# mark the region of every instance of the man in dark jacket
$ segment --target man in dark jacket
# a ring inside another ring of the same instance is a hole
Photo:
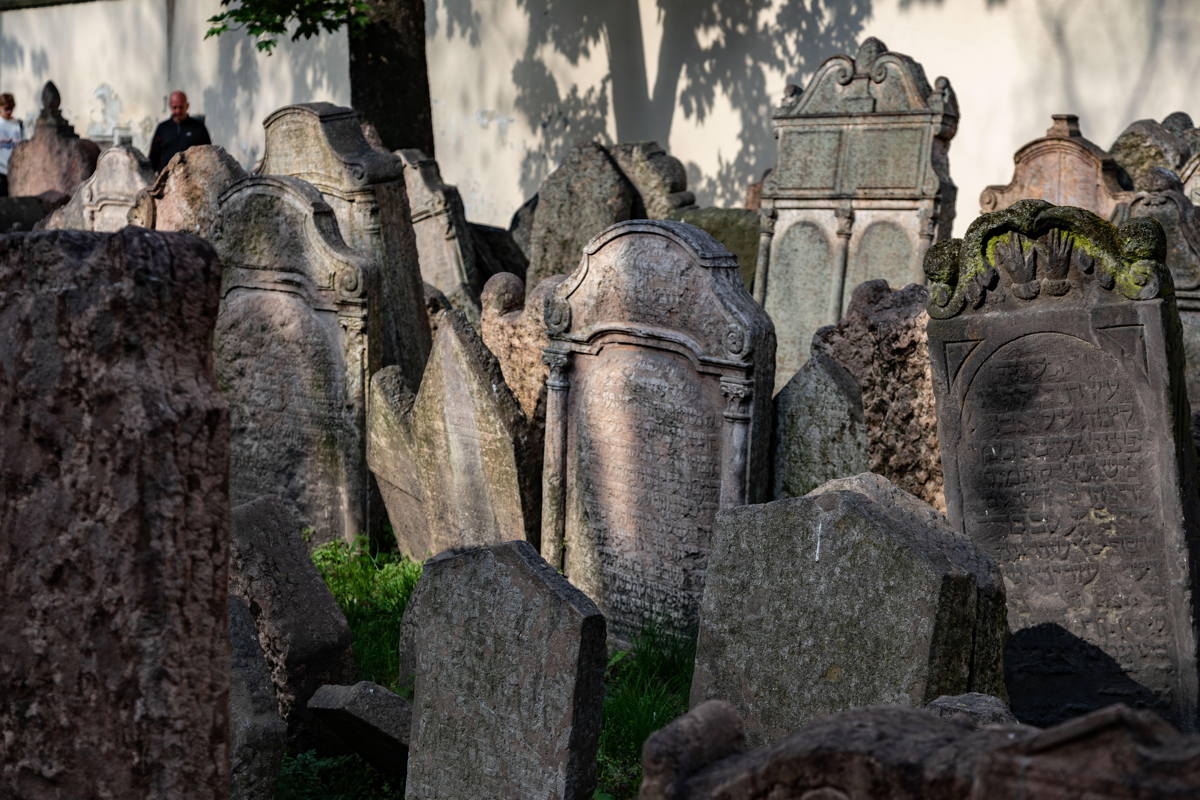
[[[203,122],[188,115],[189,104],[186,94],[181,91],[173,91],[169,98],[171,117],[158,125],[153,136],[150,149],[149,159],[154,169],[160,171],[175,154],[183,151],[192,146],[212,144],[209,134]]]

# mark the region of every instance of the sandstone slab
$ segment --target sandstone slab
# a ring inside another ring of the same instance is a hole
[[[352,685],[327,685],[320,687],[308,702],[308,708],[324,727],[334,732],[343,743],[357,752],[379,771],[402,779],[406,772],[411,723],[412,706],[409,702],[377,684],[367,681],[362,681]]]
[[[219,199],[224,192],[247,175],[235,159],[219,146],[203,145],[191,147],[175,155],[159,173],[151,185],[138,193],[127,218],[130,224],[157,230],[189,232],[205,238],[211,237],[219,215]]]
[[[156,176],[147,159],[133,147],[121,145],[105,149],[97,159],[94,173],[77,188],[68,203],[54,212],[41,227],[45,229],[73,229],[110,232],[119,230],[127,225],[129,213],[135,203],[138,193],[154,181]]]
[[[275,786],[287,743],[287,726],[279,716],[278,705],[270,672],[259,643],[258,632],[248,604],[239,596],[229,595],[232,672],[229,700],[230,716],[230,800],[274,800]]]
[[[61,97],[53,82],[47,81],[42,90],[42,108],[35,125],[32,137],[15,145],[8,166],[8,193],[12,196],[34,196],[49,192],[59,192],[69,196],[94,172],[100,152],[99,145],[91,140],[80,138],[61,114]]]

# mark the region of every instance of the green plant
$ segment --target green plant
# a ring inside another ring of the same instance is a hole
[[[402,795],[403,787],[397,788],[369,764],[356,755],[320,757],[313,749],[284,757],[276,784],[275,800],[388,800]]]
[[[362,0],[220,0],[225,10],[207,20],[210,26],[205,35],[205,39],[232,30],[243,30],[256,40],[255,45],[258,50],[270,54],[276,45],[277,37],[287,34],[289,27],[294,27],[291,37],[293,41],[314,36],[322,31],[333,32],[345,25],[365,26],[369,21],[370,5]]]
[[[641,748],[647,737],[686,711],[691,687],[695,647],[694,638],[675,636],[652,626],[643,630],[635,639],[630,649],[616,651],[610,658],[606,669],[604,715],[598,750],[598,788],[594,796],[595,800],[624,800],[635,797],[642,779]]]
[[[361,678],[375,682],[401,694],[407,689],[399,685],[399,635],[403,612],[421,574],[421,564],[389,552],[371,553],[365,539],[361,538],[352,545],[342,541],[329,542],[316,548],[312,555],[313,561],[347,619],[351,631],[355,661]]]

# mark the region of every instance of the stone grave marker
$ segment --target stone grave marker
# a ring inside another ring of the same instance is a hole
[[[1108,152],[1127,174],[1135,186],[1155,168],[1163,168],[1179,174],[1193,154],[1200,152],[1200,129],[1195,127],[1189,115],[1183,112],[1175,112],[1159,122],[1152,119],[1144,119],[1133,122],[1121,133],[1110,147]]]
[[[942,695],[970,692],[1004,694],[1003,658],[1005,629],[1004,593],[997,565],[966,537],[950,529],[941,513],[878,476],[868,473],[829,482],[805,496],[723,511],[718,517],[702,606],[690,705],[716,698],[729,699],[745,718],[747,738],[754,745],[777,741],[804,722],[840,711],[885,703],[920,707]]]
[[[606,149],[625,176],[633,185],[637,192],[638,200],[633,211],[633,218],[668,219],[676,212],[695,207],[695,198],[693,193],[687,189],[687,173],[681,161],[667,153],[663,147],[654,141],[615,144]]]
[[[402,674],[409,670],[415,679],[406,798],[561,798],[565,800],[591,800],[596,778],[596,749],[600,728],[605,663],[605,618],[591,601],[540,558],[534,548],[522,540],[486,547],[449,551],[427,561],[404,617],[401,639]]]
[[[154,181],[156,176],[147,159],[136,149],[130,146],[118,145],[107,149],[100,154],[93,174],[77,188],[68,203],[54,212],[44,224],[44,229],[71,229],[112,232],[127,226],[129,213],[133,207],[138,193]]]
[[[194,237],[130,229],[114,234],[65,231],[0,236],[0,365],[0,518],[5,612],[1,615],[0,730],[5,731],[0,760],[0,795],[7,798],[178,797],[219,800],[228,796],[230,634],[227,613],[229,537],[227,408],[213,380],[209,353],[219,297],[220,265],[210,246]]]
[[[892,52],[877,38],[866,39],[853,58],[842,54],[824,61],[804,92],[791,91],[772,117],[778,144],[777,166],[764,183],[761,200],[762,231],[753,293],[777,325],[776,390],[780,389],[808,357],[811,338],[818,327],[838,322],[855,286],[877,277],[899,285],[922,280],[922,257],[932,242],[949,236],[954,214],[956,189],[949,176],[947,151],[958,122],[958,104],[948,80],[939,77],[931,89],[921,66],[908,56]]]
[[[752,291],[761,231],[759,213],[744,208],[688,207],[673,211],[667,218],[688,223],[708,232],[734,254],[737,258],[741,275],[748,291]]]
[[[205,238],[210,238],[218,216],[220,196],[235,183],[248,176],[238,162],[221,147],[212,145],[192,146],[175,155],[159,173],[152,184],[138,193],[128,216],[129,224],[159,230],[189,232]]]
[[[365,138],[355,110],[321,102],[285,106],[264,119],[265,152],[256,174],[292,176],[312,184],[332,209],[345,244],[378,265],[378,298],[373,298],[375,313],[380,315],[377,342],[383,365],[398,364],[412,389],[418,387],[431,344],[417,246],[406,192],[403,161],[393,153],[372,147]]]
[[[546,322],[551,341],[544,354],[550,369],[547,400],[541,542],[544,557],[598,603],[618,641],[628,641],[650,622],[676,633],[694,629],[716,510],[767,498],[774,337],[770,320],[744,289],[734,257],[711,236],[685,223],[642,220],[616,224],[591,241],[578,267],[546,301]]]
[[[1197,726],[1196,598],[1188,590],[1197,567],[1196,482],[1178,319],[1164,258],[1164,236],[1157,222],[1137,218],[1117,229],[1090,212],[1031,200],[977,218],[963,239],[940,244],[925,261],[931,284],[929,335],[948,511],[953,526],[972,537],[999,562],[1007,587],[1010,640],[1005,664],[1013,711],[1023,721],[1044,726],[1116,701],[1149,708],[1190,730]]]
[[[10,196],[32,196],[52,192],[69,195],[94,172],[100,151],[99,145],[91,140],[80,138],[60,112],[61,97],[53,82],[47,81],[42,91],[42,109],[37,119],[31,138],[16,144],[11,155],[8,170],[8,192]]]
[[[536,437],[502,376],[499,365],[463,313],[453,310],[439,314],[434,346],[415,399],[400,380],[397,367],[387,367],[372,375],[368,425],[368,462],[380,487],[399,549],[419,561],[449,548],[493,544],[524,536],[536,544],[539,536],[541,462],[540,437]]]
[[[377,265],[344,244],[332,211],[314,187],[293,177],[250,177],[234,185],[220,199],[219,219],[212,239],[224,266],[221,310],[214,342],[216,372],[231,405],[231,493],[235,505],[274,493],[293,505],[304,526],[313,528],[312,544],[368,533],[376,509],[371,508],[365,433],[367,376],[382,365]]]

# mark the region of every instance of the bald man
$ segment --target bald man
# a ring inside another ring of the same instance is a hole
[[[161,170],[175,154],[194,146],[212,144],[209,134],[203,122],[188,115],[189,104],[186,94],[181,91],[173,91],[168,99],[171,117],[158,125],[153,136],[149,155],[149,159],[155,170]]]

